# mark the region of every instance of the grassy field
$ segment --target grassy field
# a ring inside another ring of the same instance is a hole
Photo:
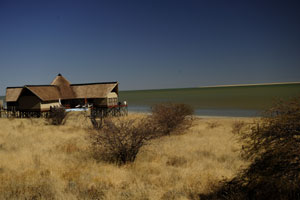
[[[261,85],[238,86],[230,87],[210,87],[196,88],[174,89],[150,90],[128,91],[120,91],[120,99],[128,101],[129,106],[150,106],[157,103],[168,102],[185,103],[191,105],[196,109],[238,109],[261,110],[271,105],[275,100],[280,98],[284,99],[296,96],[300,96],[300,83],[296,83],[292,84]]]
[[[163,137],[152,141],[149,145],[143,147],[134,163],[119,167],[115,165],[96,161],[91,154],[88,132],[91,125],[82,113],[71,113],[65,125],[61,126],[48,125],[43,119],[0,119],[0,199],[140,199],[198,199],[197,194],[209,192],[213,183],[225,177],[233,177],[240,167],[246,165],[239,156],[240,145],[236,140],[232,131],[234,123],[242,120],[250,124],[254,119],[244,118],[196,118],[194,126],[183,134]],[[142,114],[131,114],[127,117],[132,118],[141,117]]]

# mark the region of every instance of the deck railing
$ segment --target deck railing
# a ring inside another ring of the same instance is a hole
[[[123,116],[128,115],[128,109],[127,105],[113,105],[115,106],[99,107],[93,107],[89,108],[90,110],[90,117],[93,118],[102,118],[110,116]],[[8,110],[0,109],[0,118],[48,118],[50,114],[50,111],[19,111],[14,109],[10,110]]]

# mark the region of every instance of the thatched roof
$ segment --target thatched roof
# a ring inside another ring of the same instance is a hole
[[[26,86],[24,87],[28,89],[32,92],[43,101],[49,101],[58,100],[61,96],[59,90],[57,86],[48,85],[44,86],[36,86],[32,85],[34,86]]]
[[[60,74],[58,74],[52,82],[51,85],[70,85],[71,84],[65,77]]]
[[[52,81],[51,85],[54,85],[58,87],[60,92],[60,98],[63,99],[73,99],[75,96],[73,91],[71,87],[70,86],[70,82],[64,77],[60,74],[59,73],[57,77],[56,75],[56,78]]]
[[[72,90],[74,91],[75,97],[76,98],[106,98],[108,95],[118,84],[117,82],[111,82],[109,83],[101,83],[83,84],[77,84],[71,85]]]
[[[98,83],[76,84],[70,84],[70,82],[60,74],[52,81],[51,85],[27,85],[23,87],[16,87],[12,88],[8,87],[6,91],[6,102],[13,102],[17,101],[24,87],[29,90],[33,93],[43,101],[50,101],[62,99],[70,99],[93,98],[106,98],[111,91],[118,93],[118,82],[106,82]]]
[[[23,87],[9,87],[7,88],[6,89],[6,102],[13,102],[17,101],[17,100],[21,93],[23,89]]]

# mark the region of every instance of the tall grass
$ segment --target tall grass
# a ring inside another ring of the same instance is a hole
[[[63,126],[48,125],[43,119],[0,119],[0,199],[138,199],[198,199],[198,194],[210,191],[212,183],[223,179],[223,177],[231,178],[241,166],[247,164],[239,156],[240,144],[233,139],[232,124],[239,119],[222,118],[210,119],[195,119],[193,127],[184,134],[166,136],[153,140],[147,145],[142,147],[138,153],[134,162],[121,166],[97,161],[93,156],[87,131],[93,124],[81,113],[70,113],[66,122]],[[207,123],[218,122],[219,126],[212,129],[207,128]],[[129,114],[128,119],[134,119],[142,117],[143,115]]]

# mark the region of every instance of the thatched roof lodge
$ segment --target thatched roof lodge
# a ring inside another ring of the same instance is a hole
[[[117,105],[118,101],[118,82],[87,83],[83,84],[72,84],[64,77],[59,73],[55,78],[50,85],[27,85],[20,87],[6,87],[6,96],[7,108],[8,110],[31,111],[46,111],[50,110],[50,106],[57,106],[62,105],[68,108],[73,108],[77,106],[82,106],[87,104],[91,104],[95,107],[108,107]]]

